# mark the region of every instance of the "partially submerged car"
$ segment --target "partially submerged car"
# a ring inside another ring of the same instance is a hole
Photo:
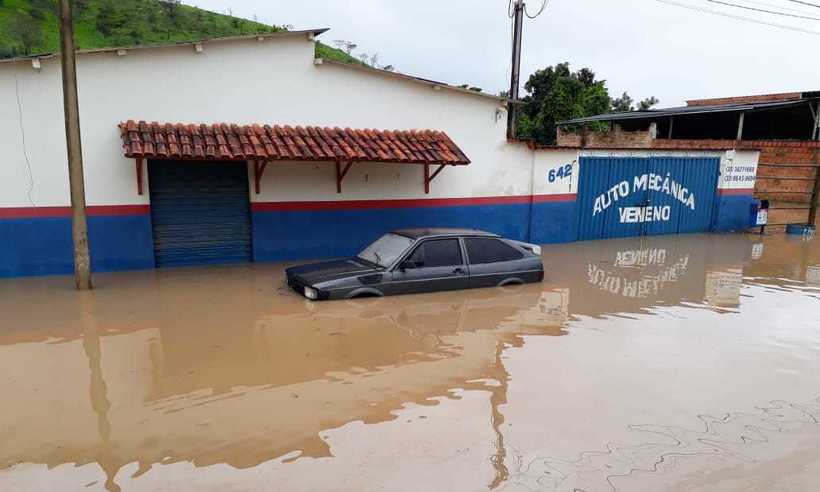
[[[353,258],[324,262],[293,267],[286,270],[287,282],[292,289],[312,300],[342,299],[428,292],[520,284],[543,281],[544,273],[540,246],[503,238],[495,234],[474,230],[446,229],[405,229],[385,234]]]

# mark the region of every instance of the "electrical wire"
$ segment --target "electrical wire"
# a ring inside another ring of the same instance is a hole
[[[800,4],[817,8],[820,8],[820,4],[817,4],[801,0],[785,0],[790,2]]]
[[[804,14],[808,15],[809,13],[804,10],[792,7],[783,6],[781,5],[754,0],[744,0],[744,4],[750,4],[765,7],[773,8],[778,9],[782,11],[793,12],[799,14]]]
[[[788,17],[804,19],[811,20],[820,21],[820,18],[803,15],[792,14],[764,9],[756,8],[728,2],[726,2],[719,0],[705,0],[711,3],[727,6],[748,10],[758,12]]]
[[[753,18],[736,15],[720,11],[703,8],[671,0],[654,0],[660,3],[679,7],[695,11],[734,19],[783,29],[807,34],[820,35],[820,31],[815,31],[785,24],[775,23]]]
[[[531,19],[534,19],[542,14],[548,5],[550,0],[543,0],[542,6],[541,6],[539,10],[536,14],[532,15],[529,14],[525,5],[524,10],[526,16]]]
[[[18,114],[18,121],[21,137],[23,154],[25,159],[29,184],[27,192],[27,196],[31,206],[36,208],[36,205],[33,199],[33,194],[35,185],[31,163],[28,153],[27,144],[24,126],[23,111],[19,87],[19,83],[17,75],[17,67],[14,67],[14,72],[15,91]]]

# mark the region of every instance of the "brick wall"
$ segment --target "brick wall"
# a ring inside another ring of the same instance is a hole
[[[623,131],[619,125],[614,125],[614,130],[603,132],[582,131],[578,133],[563,132],[559,127],[557,134],[557,141],[559,146],[574,147],[596,148],[605,149],[609,148],[628,149],[643,149],[652,148],[653,136],[651,131]]]
[[[581,133],[569,132],[564,130],[559,127],[557,130],[557,145],[560,147],[582,147],[584,144],[584,138]]]
[[[731,97],[707,99],[691,100],[687,101],[687,106],[725,105],[732,104],[749,104],[795,100],[800,100],[802,95],[799,91],[795,93],[785,93],[747,96]]]
[[[811,205],[812,196],[820,171],[820,142],[752,142],[759,145],[760,155],[755,192],[755,198],[769,200],[771,206],[769,223],[773,225],[781,225],[807,222]]]

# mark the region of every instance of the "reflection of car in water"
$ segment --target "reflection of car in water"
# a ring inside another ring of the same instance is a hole
[[[443,229],[414,229],[397,231],[386,234],[353,258],[292,267],[286,270],[287,282],[290,287],[312,300],[355,298],[501,286],[543,281],[544,272],[540,257],[540,246],[502,238],[494,234],[473,230]]]

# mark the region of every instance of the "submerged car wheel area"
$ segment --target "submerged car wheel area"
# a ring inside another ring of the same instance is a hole
[[[410,229],[388,232],[353,258],[296,266],[286,270],[287,283],[292,289],[312,300],[340,299],[418,293],[520,284],[543,281],[544,273],[540,246],[503,238],[497,235],[481,231],[450,229]]]

